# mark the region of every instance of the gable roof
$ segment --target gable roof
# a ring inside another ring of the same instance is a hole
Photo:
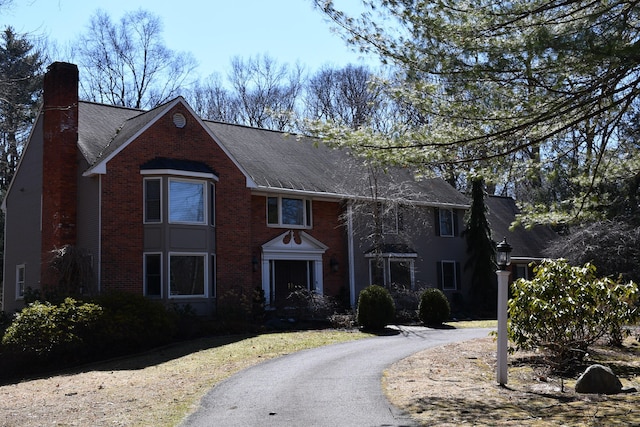
[[[489,222],[492,233],[493,240],[500,241],[505,237],[513,249],[511,257],[537,258],[544,258],[543,251],[553,239],[557,238],[557,234],[548,226],[536,226],[531,229],[526,229],[522,226],[518,226],[512,230],[510,228],[517,215],[520,211],[518,208],[514,199],[510,197],[494,196],[489,196],[484,199],[488,210],[487,218]]]
[[[90,166],[84,174],[105,173],[107,162],[150,126],[178,103],[182,103],[247,177],[247,186],[257,191],[272,192],[292,192],[334,198],[368,197],[370,192],[365,183],[369,181],[367,172],[362,163],[345,151],[330,148],[317,139],[275,131],[200,119],[181,96],[171,101],[148,111],[111,106],[87,102],[79,102],[79,126],[78,147]],[[402,186],[409,199],[421,204],[464,208],[469,206],[468,199],[441,179],[414,180],[411,171],[407,169],[395,169],[390,172],[380,174],[379,179],[390,185]]]

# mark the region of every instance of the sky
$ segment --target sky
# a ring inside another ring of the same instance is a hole
[[[14,0],[13,5],[0,13],[0,28],[10,25],[19,33],[43,34],[62,47],[77,39],[78,35],[85,31],[93,14],[98,9],[105,10],[115,22],[126,12],[142,9],[148,10],[161,18],[164,28],[163,35],[166,46],[175,51],[191,52],[199,64],[197,71],[200,77],[205,77],[215,72],[225,76],[230,67],[231,59],[235,56],[245,59],[266,54],[281,64],[302,64],[310,73],[325,65],[340,67],[350,64],[372,64],[373,60],[365,58],[351,48],[332,30],[332,26],[320,12],[312,7],[312,0],[81,0]],[[51,58],[55,60],[67,60],[67,58]],[[357,0],[344,0],[354,4]]]

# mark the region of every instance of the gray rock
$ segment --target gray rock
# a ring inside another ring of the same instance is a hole
[[[614,394],[622,392],[622,385],[620,381],[610,368],[599,364],[595,364],[590,366],[581,374],[576,383],[575,390],[578,393],[603,394]]]

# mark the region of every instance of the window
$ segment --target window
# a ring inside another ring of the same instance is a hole
[[[370,258],[370,283],[386,287],[394,284],[401,285],[413,289],[415,285],[414,266],[415,260],[410,256],[398,258],[386,257]]]
[[[384,234],[397,234],[403,230],[402,216],[400,210],[399,206],[381,206],[382,216],[382,229]]]
[[[153,179],[144,179],[144,196],[145,200],[144,223],[158,223],[162,221],[161,216],[161,181],[158,177]]]
[[[267,223],[272,226],[303,227],[311,227],[311,201],[297,198],[279,197],[267,197]]]
[[[207,278],[205,255],[181,254],[170,254],[169,270],[170,280],[170,296],[174,297],[185,296],[207,296],[206,278]]]
[[[206,216],[205,211],[205,184],[201,182],[169,179],[169,221],[173,223],[204,224]]]
[[[157,253],[152,254],[145,254],[144,259],[144,287],[146,296],[162,296],[162,259],[161,254]]]
[[[439,280],[442,290],[457,290],[459,286],[460,275],[459,268],[459,263],[455,261],[442,261],[438,263],[438,272]]]
[[[457,216],[455,211],[451,209],[436,209],[436,233],[438,236],[449,237],[453,237],[457,235]]]
[[[20,299],[24,298],[25,288],[25,277],[26,269],[24,264],[16,266],[16,299]]]

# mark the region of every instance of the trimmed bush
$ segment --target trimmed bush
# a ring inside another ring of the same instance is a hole
[[[437,326],[448,320],[450,315],[450,305],[448,300],[444,293],[440,289],[434,288],[429,288],[424,290],[420,298],[419,309],[419,318],[426,326]]]
[[[35,302],[28,305],[17,314],[14,321],[7,329],[2,339],[2,344],[13,352],[48,359],[56,356],[71,355],[87,343],[96,332],[99,323],[104,314],[102,308],[95,304],[79,302],[71,298],[66,298],[60,305],[54,305],[48,302]]]
[[[393,321],[395,314],[395,304],[389,292],[386,288],[376,285],[371,285],[360,292],[357,310],[357,322],[362,328],[374,330],[383,329],[389,323]]]

